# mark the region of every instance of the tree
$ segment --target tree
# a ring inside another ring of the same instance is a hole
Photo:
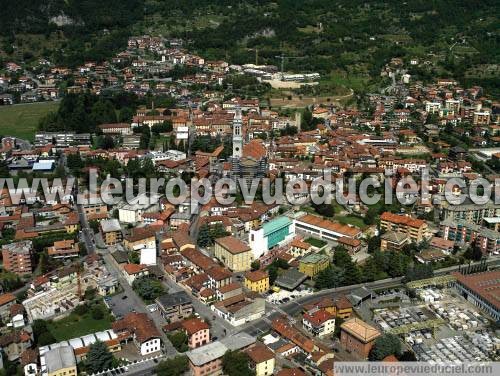
[[[112,368],[114,363],[114,358],[108,349],[107,345],[101,341],[97,341],[90,345],[89,349],[85,363],[85,367],[88,374],[96,373]]]
[[[330,265],[329,267],[321,271],[316,275],[315,280],[315,287],[318,289],[324,289],[335,288],[344,285],[344,269],[334,265]]]
[[[315,211],[319,214],[326,217],[333,217],[335,213],[333,205],[329,204],[324,204],[326,203],[320,204],[318,205],[313,203],[312,205]]]
[[[394,334],[386,333],[376,339],[373,347],[369,355],[369,360],[376,361],[380,361],[386,357],[386,356],[393,355],[397,356],[401,355],[402,349],[401,343],[398,337]]]
[[[91,311],[91,315],[94,320],[102,320],[104,317],[104,313],[103,309],[101,305],[96,305],[92,307]]]
[[[254,260],[253,262],[252,260],[251,266],[251,270],[254,271],[259,270],[260,268],[260,261],[258,260]]]
[[[37,344],[40,346],[44,346],[55,343],[57,341],[56,340],[52,334],[51,332],[47,331],[42,333],[41,333],[38,338]]]
[[[477,242],[473,242],[467,249],[464,253],[463,255],[466,259],[476,261],[480,261],[483,256],[483,254],[480,248],[476,243]]]
[[[367,243],[368,247],[368,253],[372,253],[380,249],[380,237],[376,236],[374,236],[370,238]]]
[[[433,276],[433,269],[431,265],[427,264],[415,264],[417,265],[409,266],[407,270],[405,275],[404,280],[405,283],[416,280],[429,278]]]
[[[183,331],[178,331],[168,336],[168,339],[177,350],[179,352],[185,352],[189,349],[188,346],[188,338],[185,332]]]
[[[95,233],[99,232],[99,221],[94,219],[94,220],[89,221],[89,226],[92,230]]]
[[[136,251],[131,251],[130,253],[129,251],[128,259],[129,263],[136,264],[140,264],[140,254]]]
[[[50,332],[48,328],[46,320],[34,320],[32,327],[35,343],[39,346],[43,346],[51,344],[57,341],[55,339]]]
[[[100,144],[100,147],[105,150],[111,149],[115,147],[114,141],[112,137],[108,135],[107,135],[103,137]]]
[[[335,338],[339,338],[340,340],[341,330],[341,326],[344,321],[344,319],[340,317],[338,317],[335,319],[335,323],[334,336]]]
[[[200,247],[207,247],[212,245],[213,244],[212,240],[210,236],[209,229],[207,224],[203,224],[200,228],[198,235],[197,242]]]
[[[133,281],[133,288],[142,299],[147,302],[151,302],[164,293],[165,289],[160,281],[152,279],[146,276],[138,278]]]
[[[378,212],[376,208],[374,207],[370,207],[366,213],[366,214],[363,220],[364,220],[365,224],[369,225],[373,225],[375,223]]]
[[[344,277],[342,283],[344,285],[350,285],[359,283],[361,280],[361,274],[359,268],[355,262],[354,262],[346,249],[340,246],[338,246],[335,251],[333,257],[332,262],[339,268],[343,270],[343,275]]]
[[[224,355],[222,360],[223,370],[225,375],[232,376],[249,376],[253,375],[253,373],[248,366],[249,362],[249,358],[247,354],[243,352],[237,351],[227,351]]]
[[[155,371],[158,376],[180,376],[187,372],[189,367],[188,358],[185,356],[177,356],[174,358],[161,361],[157,367],[156,367]]]

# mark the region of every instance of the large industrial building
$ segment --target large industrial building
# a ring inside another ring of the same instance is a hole
[[[456,272],[452,273],[456,278],[455,286],[465,298],[490,316],[496,321],[500,321],[500,270],[494,270],[485,272],[466,275]]]

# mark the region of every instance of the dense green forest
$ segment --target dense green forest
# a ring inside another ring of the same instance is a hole
[[[376,1],[348,0],[240,0],[53,0],[45,1],[22,0],[15,2],[1,0],[4,11],[0,15],[3,56],[22,50],[21,58],[29,59],[34,54],[18,45],[22,38],[21,34],[41,34],[51,43],[39,43],[56,62],[74,65],[85,59],[103,60],[126,46],[126,38],[133,33],[147,33],[182,38],[188,41],[190,48],[209,59],[223,58],[235,63],[257,62],[277,65],[281,62],[276,56],[282,54],[293,57],[286,60],[286,69],[293,71],[315,71],[325,74],[337,71],[361,77],[375,77],[380,73],[380,69],[391,57],[416,58],[425,63],[411,67],[409,74],[425,80],[441,75],[452,75],[467,84],[480,84],[488,88],[498,88],[499,36],[498,24],[500,8],[495,0],[472,1],[450,0]],[[53,18],[64,16],[64,23]]]
[[[143,18],[144,12],[144,0],[20,0],[14,1],[0,0],[2,11],[0,15],[0,37],[2,42],[0,46],[0,56],[11,56],[25,60],[29,60],[41,55],[62,64],[73,66],[82,63],[85,59],[104,60],[125,47],[132,25]],[[33,36],[40,36],[39,40]]]

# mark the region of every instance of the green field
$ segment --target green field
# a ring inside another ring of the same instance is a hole
[[[305,238],[305,242],[309,243],[310,244],[314,247],[321,248],[325,246],[328,243],[322,240],[310,237],[306,239]]]
[[[54,102],[43,102],[28,104],[20,104],[8,106],[0,106],[0,135],[7,136],[13,136],[29,140],[33,140],[38,124],[39,119],[46,115],[48,112],[56,111],[59,105],[59,102]]]
[[[367,226],[361,217],[354,215],[349,215],[345,216],[341,216],[335,217],[335,220],[345,225],[352,225],[357,227],[361,229],[365,229]]]
[[[62,341],[109,329],[111,328],[112,316],[106,312],[103,319],[97,320],[93,319],[90,313],[86,313],[82,317],[73,312],[68,316],[62,319],[48,322],[48,329],[57,341]]]

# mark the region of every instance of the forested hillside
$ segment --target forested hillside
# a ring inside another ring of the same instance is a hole
[[[286,68],[297,71],[317,71],[323,74],[340,70],[352,75],[373,77],[379,74],[382,66],[392,57],[417,58],[427,63],[427,69],[417,66],[410,73],[419,78],[426,79],[444,74],[452,75],[468,84],[475,83],[490,87],[498,86],[499,40],[499,9],[497,1],[425,0],[402,1],[398,0],[377,1],[351,0],[240,0],[55,0],[45,1],[22,0],[15,2],[2,0],[4,11],[0,15],[2,41],[0,55],[4,58],[15,57],[27,60],[42,53],[63,64],[74,65],[85,59],[103,60],[126,46],[126,37],[133,33],[145,33],[184,38],[189,41],[188,47],[211,59],[226,59],[233,63],[254,62],[257,57],[258,63],[280,64],[276,56],[282,53],[295,58],[286,60]],[[40,34],[44,39],[30,50],[23,41],[23,34]]]

